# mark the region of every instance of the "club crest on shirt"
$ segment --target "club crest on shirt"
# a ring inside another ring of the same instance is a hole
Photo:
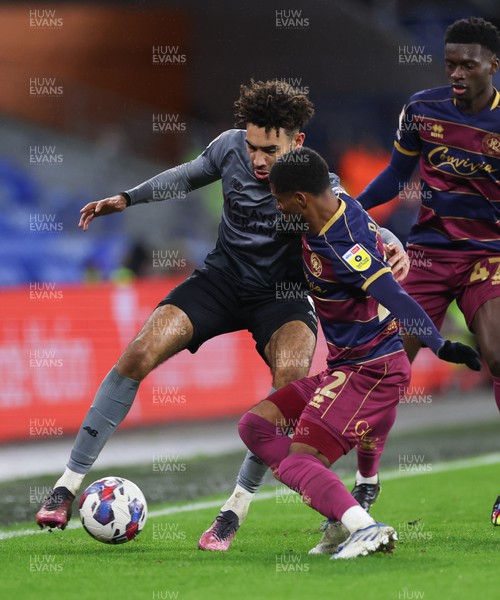
[[[342,257],[349,265],[357,271],[363,271],[369,268],[371,264],[371,256],[358,244],[356,244],[345,253]]]
[[[311,271],[315,277],[320,277],[322,273],[322,265],[321,261],[319,257],[316,253],[313,252],[310,257],[310,263]]]
[[[500,156],[500,136],[493,134],[489,133],[485,135],[482,141],[482,148],[485,153],[495,156]]]

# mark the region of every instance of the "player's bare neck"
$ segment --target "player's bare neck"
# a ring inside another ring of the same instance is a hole
[[[329,221],[330,221],[340,208],[340,200],[332,193],[327,192],[326,194],[317,198],[309,213],[306,217],[306,219],[309,225],[309,235],[317,235]]]
[[[457,107],[463,112],[470,115],[474,115],[480,112],[488,106],[491,106],[496,94],[496,89],[492,86],[486,92],[478,96],[470,101],[466,101],[458,99],[456,101]]]

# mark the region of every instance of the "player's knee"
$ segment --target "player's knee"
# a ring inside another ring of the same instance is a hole
[[[248,417],[249,413],[245,413],[241,418],[238,424],[238,432],[243,443],[251,450],[253,440],[255,433],[254,429],[249,421]]]
[[[245,413],[238,423],[238,430],[240,437],[245,445],[251,452],[255,452],[262,440],[262,435],[256,415],[249,413]]]
[[[238,430],[240,437],[248,449],[258,456],[260,455],[261,445],[266,442],[275,438],[277,434],[276,426],[260,415],[248,412],[240,419],[238,426]]]
[[[154,353],[145,344],[135,341],[131,343],[117,363],[117,369],[121,375],[140,381],[145,378],[148,373],[155,367],[156,363]]]

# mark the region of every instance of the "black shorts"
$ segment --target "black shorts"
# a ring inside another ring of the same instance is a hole
[[[212,269],[197,270],[186,280],[171,291],[157,306],[172,304],[184,311],[189,318],[194,328],[193,337],[187,349],[194,354],[204,342],[216,336],[238,330],[247,330],[252,333],[258,352],[267,363],[264,351],[273,333],[286,323],[294,320],[303,321],[317,336],[317,318],[312,302],[304,290],[297,290],[295,294],[284,294],[284,299],[280,299],[280,293],[273,289],[264,291],[250,291],[242,285]]]

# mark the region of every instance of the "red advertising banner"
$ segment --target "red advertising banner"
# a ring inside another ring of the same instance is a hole
[[[0,440],[66,435],[77,430],[101,381],[158,303],[178,282],[175,278],[156,282],[140,282],[129,285],[104,284],[69,287],[37,283],[20,290],[2,292],[1,297],[3,312],[0,327],[0,373],[2,384],[0,403]],[[255,351],[253,340],[247,332],[239,332],[210,339],[194,356],[185,350],[151,373],[141,384],[137,398],[122,427],[129,427],[178,420],[204,419],[240,414],[267,394],[270,387],[269,370]]]
[[[60,286],[39,282],[22,289],[6,290],[1,293],[2,316],[0,322],[0,441],[53,437],[74,433],[78,428],[101,381],[158,303],[180,280],[170,279],[158,281],[144,281],[127,285],[101,284],[78,286]],[[271,386],[270,371],[256,352],[254,342],[249,332],[236,332],[208,340],[195,355],[185,350],[150,373],[140,386],[138,396],[122,427],[131,427],[178,421],[209,419],[239,415],[267,394]],[[453,378],[453,368],[426,352],[421,352],[422,369],[414,369],[414,385],[422,385],[426,393]],[[320,335],[311,374],[322,370],[325,364],[326,344]]]

